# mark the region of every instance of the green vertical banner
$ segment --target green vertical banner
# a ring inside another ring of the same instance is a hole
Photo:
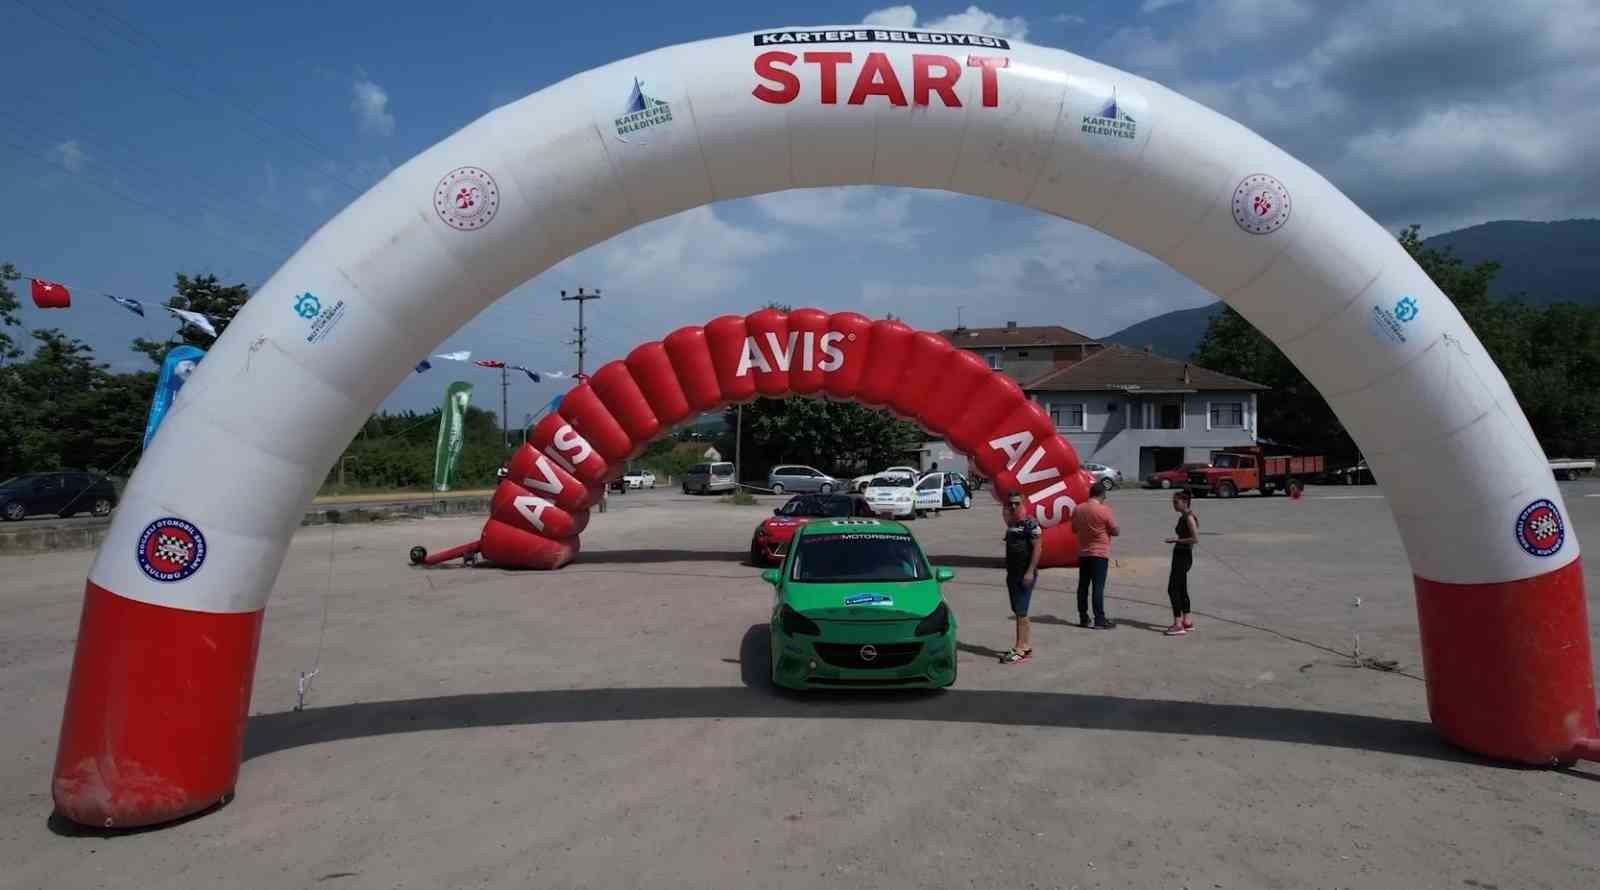
[[[434,491],[448,491],[464,444],[464,417],[471,395],[472,387],[470,383],[457,381],[449,385],[442,408],[436,448]]]

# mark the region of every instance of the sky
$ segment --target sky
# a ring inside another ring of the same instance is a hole
[[[781,7],[710,0],[657,8],[634,2],[516,3],[457,0],[406,12],[397,3],[284,1],[268,6],[146,0],[0,0],[0,189],[8,206],[0,227],[0,260],[74,288],[74,310],[45,313],[23,298],[25,325],[58,327],[90,343],[116,371],[150,367],[125,346],[135,335],[162,339],[175,325],[163,312],[140,320],[100,294],[164,302],[179,271],[257,287],[327,219],[405,160],[495,108],[591,67],[670,44],[785,25],[855,23],[985,33],[1068,50],[1158,81],[1228,114],[1316,168],[1392,232],[1417,222],[1428,235],[1496,219],[1550,220],[1600,216],[1600,3],[1584,0],[1158,0],[904,4],[817,2]],[[775,302],[898,316],[921,328],[1055,323],[1098,337],[1166,311],[1204,305],[1213,297],[1159,262],[1090,229],[1012,205],[936,191],[855,188],[800,190],[709,205],[639,227],[562,262],[485,310],[438,348],[570,373],[575,305],[559,301],[560,290],[600,289],[604,297],[588,304],[589,370],[677,327]],[[475,382],[477,404],[499,410],[498,373],[436,361],[432,372],[412,376],[384,402],[389,409],[429,409],[452,378]],[[515,380],[510,390],[513,422],[539,410],[565,382]]]

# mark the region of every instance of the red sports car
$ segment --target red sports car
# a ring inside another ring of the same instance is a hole
[[[781,507],[775,509],[773,516],[763,521],[756,530],[751,541],[749,557],[752,565],[776,565],[782,562],[796,530],[811,519],[827,517],[871,517],[875,515],[863,497],[855,494],[800,494],[792,497]]]
[[[1183,486],[1187,480],[1188,472],[1192,469],[1204,469],[1210,465],[1200,461],[1199,463],[1185,463],[1179,467],[1154,473],[1145,478],[1145,487],[1152,488],[1168,489]]]

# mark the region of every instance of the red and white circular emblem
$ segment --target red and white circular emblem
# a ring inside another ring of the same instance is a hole
[[[1518,543],[1526,553],[1538,557],[1547,557],[1557,552],[1564,542],[1565,533],[1564,522],[1554,503],[1547,499],[1541,499],[1533,502],[1523,509],[1516,523],[1515,530]]]
[[[1291,199],[1286,187],[1274,177],[1264,174],[1254,174],[1247,177],[1237,186],[1233,197],[1232,210],[1235,221],[1243,229],[1254,234],[1267,234],[1275,231],[1287,223],[1291,212]]]
[[[195,524],[173,517],[168,517],[151,522],[142,533],[138,543],[137,560],[142,571],[154,581],[171,582],[184,580],[199,570],[206,556],[206,544],[204,536]]]
[[[498,210],[499,196],[497,184],[486,171],[475,167],[460,167],[443,176],[436,189],[434,201],[436,212],[445,223],[458,230],[466,231],[479,229],[491,222]]]

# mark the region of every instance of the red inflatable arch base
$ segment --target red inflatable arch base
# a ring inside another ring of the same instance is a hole
[[[1091,479],[1043,409],[1025,396],[1014,380],[992,369],[976,354],[953,347],[944,337],[891,320],[874,321],[853,311],[835,314],[805,307],[788,313],[768,308],[746,316],[723,315],[702,326],[683,327],[599,368],[588,381],[573,388],[554,409],[531,428],[527,442],[516,451],[495,494],[480,543],[482,558],[504,567],[557,569],[574,560],[592,507],[630,459],[692,417],[709,410],[762,397],[816,397],[851,401],[889,411],[943,437],[986,477],[997,500],[1022,492],[1028,509],[1044,528],[1041,566],[1075,566],[1078,550],[1067,517],[1086,498]]]

